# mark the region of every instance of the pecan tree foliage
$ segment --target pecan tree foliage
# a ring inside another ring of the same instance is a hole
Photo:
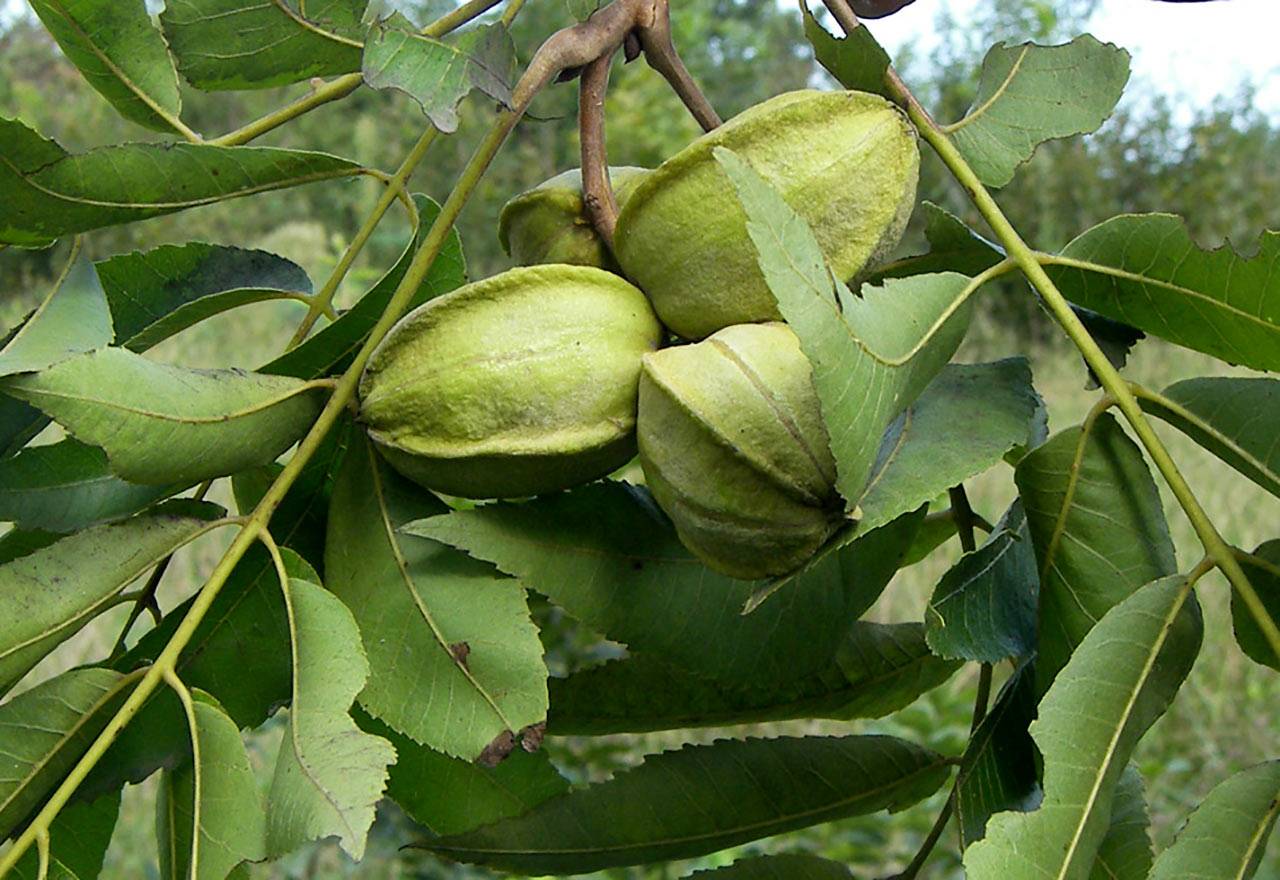
[[[826,268],[813,228],[737,153],[716,149],[725,189],[743,209],[759,269],[810,364],[846,513],[844,525],[799,569],[756,583],[714,574],[689,555],[644,488],[612,479],[519,502],[463,505],[410,484],[385,465],[352,415],[361,375],[375,349],[405,312],[467,281],[454,221],[539,90],[580,78],[584,205],[602,241],[611,241],[617,217],[606,157],[604,94],[613,57],[645,58],[709,132],[722,124],[672,46],[666,0],[575,3],[581,22],[548,38],[518,77],[508,29],[522,0],[470,0],[431,24],[367,16],[363,1],[171,0],[155,22],[141,0],[31,0],[64,53],[122,116],[163,137],[72,153],[19,119],[0,119],[0,244],[34,249],[69,242],[65,271],[0,349],[0,506],[15,528],[0,540],[0,762],[0,876],[92,878],[100,873],[124,785],[160,773],[157,815],[162,877],[223,878],[330,836],[359,860],[381,799],[394,799],[423,829],[414,843],[447,858],[522,875],[562,874],[697,857],[819,822],[911,807],[947,788],[934,833],[898,877],[915,877],[953,819],[969,877],[1248,877],[1256,870],[1280,804],[1280,766],[1271,755],[1213,788],[1171,848],[1153,853],[1133,748],[1179,693],[1204,633],[1195,593],[1212,570],[1231,583],[1234,637],[1250,661],[1280,671],[1280,542],[1245,551],[1217,531],[1152,425],[1161,419],[1270,493],[1280,495],[1280,352],[1280,239],[1267,232],[1253,256],[1197,249],[1173,215],[1121,215],[1083,232],[1057,254],[1035,250],[1007,220],[994,194],[1043,141],[1093,131],[1111,112],[1129,75],[1127,54],[1086,35],[1062,46],[996,45],[985,60],[976,105],[959,121],[941,124],[919,103],[856,15],[904,5],[827,1],[838,35],[801,7],[816,56],[844,87],[887,97],[963,187],[988,226],[976,231],[928,204],[930,252],[886,262],[851,287]],[[198,242],[89,261],[81,243],[97,229],[302,184],[324,186],[360,175],[380,181],[383,195],[318,290],[303,269],[273,254]],[[660,753],[608,782],[571,789],[545,754],[543,739],[816,718],[846,721],[887,716],[970,664],[978,668],[979,692],[968,746],[952,755],[886,736],[728,738]],[[1051,436],[1025,359],[946,365],[985,283],[1018,272],[1078,350],[1101,390],[1083,423]],[[256,138],[363,87],[407,92],[425,113],[423,137],[390,173],[319,152],[251,146]],[[224,310],[276,298],[307,304],[297,331],[254,370],[196,371],[147,359],[151,346]],[[313,83],[298,100],[221,136],[193,131],[183,120],[178,77],[205,91]],[[443,204],[405,190],[413,171],[456,126],[458,103],[477,89],[500,108]],[[1126,350],[1144,333],[1260,371],[1258,378],[1193,378],[1156,391],[1121,376]],[[539,592],[585,628],[627,646],[624,658],[550,680],[528,594]],[[954,540],[965,549],[917,620],[880,625],[859,620],[900,566]],[[415,232],[401,259],[349,310],[336,314],[331,299],[370,235],[397,204]],[[109,656],[32,685],[27,673],[105,610],[130,605],[129,621]],[[233,537],[198,592],[174,609],[159,609],[154,595],[173,553],[215,530]],[[726,876],[846,877],[845,866],[799,853],[747,859],[716,871]],[[1018,501],[992,525],[969,505],[963,482],[1007,463]],[[265,781],[255,777],[242,736],[287,706],[284,734]],[[1155,480],[1164,481],[1204,546],[1201,560],[1176,560]],[[202,500],[216,480],[231,480],[237,513]],[[66,439],[31,444],[54,421]]]

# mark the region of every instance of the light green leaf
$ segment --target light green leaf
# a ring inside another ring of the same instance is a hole
[[[162,36],[152,23],[144,0],[31,0],[32,7],[68,58],[122,116],[152,130],[170,133],[185,129],[179,121],[181,103],[177,73]]]
[[[112,337],[112,322],[103,291],[92,263],[81,255],[76,255],[67,266],[46,298],[5,341],[0,351],[0,377],[42,370],[71,357],[109,344]]]
[[[1089,880],[1147,880],[1152,868],[1153,856],[1151,840],[1148,830],[1150,825],[1142,775],[1133,764],[1127,767],[1115,789],[1109,830],[1101,844]]]
[[[0,118],[0,201],[6,208],[0,219],[0,244],[42,248],[63,236],[159,216],[228,199],[318,181],[350,176],[360,172],[357,164],[327,154],[262,147],[226,147],[182,143],[113,145],[74,155],[17,120]]]
[[[717,148],[716,157],[733,183],[749,219],[747,227],[758,253],[760,266],[782,314],[795,331],[813,368],[813,377],[837,466],[837,488],[852,508],[863,493],[874,466],[884,431],[896,416],[910,406],[955,352],[968,326],[967,287],[969,278],[953,273],[889,280],[883,288],[864,288],[859,298],[832,277],[810,228],[741,158],[725,148]]]
[[[390,741],[396,750],[396,760],[391,769],[386,794],[417,822],[439,835],[459,834],[506,818],[522,815],[550,798],[566,793],[569,789],[568,781],[560,775],[544,750],[533,753],[518,748],[496,767],[486,767],[449,756],[415,743],[357,708],[353,714],[362,728]]]
[[[92,801],[76,800],[64,807],[50,824],[49,862],[47,874],[40,874],[37,852],[32,848],[14,868],[12,876],[15,880],[95,880],[100,876],[106,852],[117,823],[121,797],[118,791]]]
[[[1049,47],[1028,43],[1018,45],[998,44],[985,57],[977,96],[965,118],[945,129],[984,184],[998,188],[1010,182],[1018,166],[1029,159],[1041,142],[1095,131],[1112,112],[1128,81],[1130,55],[1123,49],[1085,34],[1064,45]]]
[[[1119,215],[1083,233],[1065,247],[1058,258],[1051,258],[1046,270],[1068,298],[1079,305],[1175,343],[1233,363],[1264,370],[1280,370],[1280,232],[1264,232],[1257,255],[1246,259],[1227,246],[1211,251],[1201,250],[1192,240],[1182,219],[1171,214]]]
[[[397,532],[404,523],[448,509],[433,496],[402,479],[376,457],[364,439],[349,448],[334,486],[326,548],[326,576],[329,588],[350,607],[361,630],[372,673],[358,700],[366,711],[418,742],[467,761],[477,759],[487,747],[545,719],[547,707],[546,674],[541,645],[520,584],[442,544]]]
[[[160,874],[163,880],[223,880],[239,863],[265,858],[265,814],[250,762],[236,725],[211,696],[195,690],[187,718],[192,750],[191,759],[177,768],[163,772],[157,804],[157,837],[159,842]]]
[[[744,617],[742,607],[765,582],[745,582],[713,573],[684,548],[648,493],[623,484],[603,482],[517,504],[493,504],[409,524],[403,532],[444,542],[490,563],[545,595],[585,625],[638,651],[698,675],[767,687],[813,675],[829,665],[851,622],[872,605],[895,571],[921,517],[906,517],[826,556],[796,577],[786,593]]]
[[[26,448],[14,458],[0,461],[0,520],[12,521],[17,527],[67,533],[131,515],[181,490],[182,486],[142,486],[129,483],[111,474],[106,455],[101,449],[68,439],[55,444]]]
[[[743,843],[843,817],[906,808],[939,789],[950,771],[944,757],[910,743],[889,737],[867,737],[725,740],[648,757],[640,767],[617,774],[613,779],[549,801],[520,818],[506,820],[466,834],[426,841],[423,846],[450,859],[528,875],[585,873],[612,867],[699,856]]]
[[[1110,414],[1102,414],[1087,429],[1076,427],[1060,433],[1020,461],[1015,474],[1040,568],[1038,672],[1043,692],[1093,626],[1107,611],[1145,583],[1176,571],[1174,550],[1155,483],[1139,449]]]
[[[1156,399],[1141,394],[1138,399],[1144,410],[1177,427],[1205,448],[1274,495],[1280,496],[1280,444],[1275,441],[1280,432],[1280,381],[1267,378],[1214,377],[1185,380],[1170,386]]]
[[[1272,540],[1259,546],[1252,554],[1253,559],[1242,559],[1241,563],[1251,583],[1273,621],[1280,622],[1280,540]],[[1256,621],[1251,611],[1241,598],[1238,592],[1233,591],[1231,605],[1234,631],[1237,642],[1243,652],[1256,662],[1280,671],[1280,659]]]
[[[872,272],[868,280],[872,283],[882,283],[884,279],[948,271],[954,271],[971,276],[976,276],[1002,261],[1006,255],[1000,246],[984,238],[951,213],[933,203],[926,201],[920,206],[925,218],[925,235],[931,249],[926,253],[907,257],[882,265]]]
[[[343,370],[349,365],[354,355],[380,317],[440,210],[439,204],[424,195],[416,194],[413,198],[419,212],[419,225],[415,240],[408,245],[397,262],[353,307],[298,346],[262,367],[261,372],[311,379]],[[446,241],[407,308],[414,308],[439,295],[452,291],[467,282],[467,269],[460,238],[455,228],[450,230]]]
[[[931,656],[920,625],[855,622],[829,667],[814,676],[777,688],[731,686],[698,678],[644,656],[606,663],[550,682],[551,706],[548,729],[552,735],[596,735],[819,718],[846,720],[883,717],[910,704],[922,694],[944,683],[961,665]]]
[[[860,26],[848,36],[838,38],[829,33],[816,19],[802,0],[802,10],[805,36],[813,47],[816,60],[847,89],[884,94],[884,79],[891,59],[866,27]]]
[[[1058,880],[1088,880],[1098,851],[1111,826],[1113,794],[1136,744],[1169,705],[1195,660],[1204,627],[1185,577],[1175,576],[1152,582],[1113,608],[1086,636],[1039,705],[1039,716],[1030,729],[1044,762],[1044,802],[1032,813],[1001,813],[990,819],[985,838],[968,847],[964,860],[968,880],[1005,880],[1012,877],[1040,877]]]
[[[115,345],[140,353],[177,333],[209,317],[238,306],[273,299],[303,297],[311,292],[311,282],[303,269],[291,261],[264,251],[194,242],[181,245],[166,245],[149,251],[121,254],[96,264],[115,324]]]
[[[152,513],[112,525],[99,526],[68,537],[0,567],[0,691],[8,688],[58,645],[107,608],[126,586],[162,559],[214,526],[211,521],[222,509],[207,504],[179,500],[165,505]]]
[[[5,745],[0,752],[0,839],[7,838],[51,792],[87,749],[127,694],[129,686],[137,677],[127,678],[119,673],[103,669],[80,669],[67,672],[40,684],[0,705],[0,741]]]
[[[951,488],[999,464],[1012,449],[1030,447],[1036,438],[1042,403],[1031,383],[1030,367],[1025,358],[1012,358],[988,364],[964,365],[955,364],[945,367],[910,407],[891,424],[882,438],[872,478],[856,503],[862,509],[861,529],[875,528],[909,510],[913,510]]]
[[[182,74],[194,87],[204,90],[232,90],[268,88],[320,77],[349,73],[360,69],[362,29],[358,26],[368,0],[213,0],[169,0],[159,19]]]
[[[281,746],[268,799],[267,849],[270,857],[280,857],[306,842],[333,835],[356,862],[363,858],[367,835],[374,819],[375,808],[384,791],[388,765],[397,759],[395,751],[388,741],[361,731],[349,715],[350,708],[368,678],[369,669],[355,620],[339,599],[316,585],[292,578],[285,587],[292,639],[293,693],[289,711],[289,722]]]
[[[943,576],[932,596],[925,614],[929,647],[940,656],[987,663],[1032,656],[1036,650],[1036,620],[1039,577],[1034,549],[1021,505],[1016,501],[995,531],[981,547],[965,556]]]
[[[714,880],[718,875],[721,880],[852,880],[853,876],[845,866],[829,860],[807,855],[780,854],[739,860],[731,865],[713,870],[694,872],[687,880]]]
[[[148,485],[192,484],[270,462],[300,439],[320,412],[324,390],[296,379],[232,370],[194,370],[155,363],[124,349],[110,348],[76,357],[41,373],[8,378],[1,387],[9,394],[32,403],[65,427],[76,439],[105,448],[113,471],[124,479]]]
[[[1020,665],[1003,687],[996,702],[972,736],[965,751],[955,783],[955,811],[963,848],[983,838],[992,815],[1007,811],[1025,811],[1036,807],[1040,794],[1036,748],[1028,729],[1036,715],[1037,699],[1034,664],[1029,661]]]
[[[1150,876],[1151,880],[1250,880],[1256,873],[1266,848],[1268,838],[1280,814],[1280,761],[1270,761],[1238,773],[1216,786],[1192,814],[1172,845],[1160,855]]]
[[[417,102],[436,128],[450,134],[458,129],[458,104],[474,89],[505,105],[509,104],[516,63],[514,44],[505,27],[499,24],[473,28],[447,41],[420,35],[403,16],[395,15],[374,25],[365,46],[362,65],[365,82],[374,89],[395,89],[407,94]]]

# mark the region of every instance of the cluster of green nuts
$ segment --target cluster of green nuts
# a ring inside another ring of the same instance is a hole
[[[914,133],[897,108],[878,96],[857,92],[798,91],[767,100],[699,139],[655,169],[610,169],[620,209],[612,251],[598,236],[583,209],[580,173],[569,171],[510,201],[501,214],[499,236],[519,267],[436,298],[404,317],[373,354],[361,382],[361,419],[382,455],[403,475],[439,493],[476,499],[517,498],[565,489],[603,477],[639,455],[646,483],[687,547],[711,568],[736,578],[753,579],[789,573],[811,556],[840,524],[845,511],[809,362],[783,318],[760,270],[735,191],[712,154],[719,145],[737,152],[810,224],[834,273],[856,279],[898,243],[914,203],[919,157]]]

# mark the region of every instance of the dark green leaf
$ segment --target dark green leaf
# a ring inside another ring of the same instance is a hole
[[[115,344],[139,353],[213,315],[245,304],[286,297],[298,297],[311,293],[311,283],[303,269],[287,259],[263,251],[194,242],[115,256],[96,264],[110,308],[115,328]]]
[[[31,849],[14,868],[13,877],[17,880],[94,880],[100,876],[106,852],[116,826],[120,805],[120,792],[114,792],[92,802],[76,801],[64,807],[50,825],[49,861],[47,874],[40,874],[37,853]]]
[[[1060,433],[1021,460],[1015,474],[1039,564],[1040,592],[1038,647],[1038,673],[1043,691],[1086,634],[1108,610],[1144,584],[1176,570],[1174,550],[1155,483],[1139,449],[1110,414],[1101,415],[1086,428],[1076,427]]]
[[[1142,774],[1131,763],[1122,775],[1115,790],[1109,829],[1101,844],[1089,880],[1147,880],[1151,871],[1153,860],[1152,846],[1149,832],[1150,821],[1147,810]]]
[[[888,54],[865,27],[859,27],[846,37],[837,38],[829,33],[816,19],[802,1],[805,36],[813,47],[816,60],[847,89],[879,93],[885,93],[884,78],[891,61]]]
[[[9,836],[48,795],[80,758],[125,698],[132,681],[113,671],[102,669],[80,669],[67,672],[40,684],[0,705],[0,741],[5,745],[0,752],[0,840]]]
[[[1129,55],[1124,50],[1085,34],[1064,45],[1048,47],[1029,43],[1017,45],[999,44],[991,48],[985,60],[977,95],[966,117],[946,130],[984,184],[997,187],[1008,184],[1018,166],[1030,158],[1040,142],[1092,132],[1108,118],[1122,94],[1129,77]]]
[[[309,79],[353,72],[360,69],[362,33],[359,24],[368,0],[318,0],[308,3],[303,0],[169,0],[159,19],[183,76],[194,86],[207,91],[269,88]]]
[[[1280,496],[1280,444],[1275,441],[1280,432],[1280,381],[1267,378],[1243,378],[1216,377],[1184,380],[1166,388],[1158,400],[1143,394],[1138,399],[1144,410],[1177,427],[1205,448],[1274,495]]]
[[[64,537],[60,534],[36,530],[12,529],[0,537],[0,564],[7,563],[49,546]]]
[[[231,198],[328,179],[351,176],[360,170],[356,164],[327,154],[260,147],[227,148],[201,144],[126,144],[102,147],[75,156],[17,120],[0,118],[0,200],[6,207],[0,222],[0,244],[42,248],[62,236],[154,217]]]
[[[842,864],[813,856],[782,854],[743,859],[728,866],[708,871],[695,872],[688,880],[699,878],[714,880],[718,875],[721,880],[852,880],[852,874]]]
[[[882,283],[883,279],[949,271],[975,277],[1000,262],[1006,256],[1000,246],[985,239],[952,214],[935,204],[927,201],[920,206],[925,218],[925,235],[931,249],[926,253],[907,257],[881,266],[872,273],[868,280],[876,284]]]
[[[1190,817],[1174,843],[1160,855],[1150,876],[1152,880],[1249,880],[1254,877],[1265,851],[1268,838],[1280,814],[1280,761],[1271,761],[1238,773],[1216,786]]]
[[[551,706],[548,731],[555,735],[595,735],[818,718],[840,719],[877,718],[895,712],[948,679],[961,665],[932,656],[925,642],[923,627],[917,624],[884,625],[856,621],[831,665],[813,677],[775,688],[736,688],[697,678],[644,656],[611,662],[550,682]]]
[[[208,530],[221,509],[209,504],[185,501],[166,504],[153,513],[116,524],[100,526],[70,536],[0,567],[0,689],[7,689],[42,658],[109,606],[122,590],[153,565]]]
[[[523,586],[448,546],[397,532],[404,523],[448,509],[433,496],[399,477],[376,456],[364,440],[349,448],[334,486],[326,548],[327,586],[353,611],[369,654],[371,676],[359,699],[364,710],[420,743],[467,760],[477,759],[491,743],[545,720],[547,708],[546,672],[536,628],[530,618]]]
[[[223,880],[242,861],[261,860],[265,855],[265,811],[239,730],[212,697],[196,690],[186,717],[192,744],[192,759],[174,770],[166,770],[161,778],[156,827],[160,858],[160,873],[163,880]]]
[[[37,409],[22,401],[0,393],[0,458],[10,457],[18,452],[48,425],[49,419]]]
[[[760,266],[782,314],[797,333],[803,350],[813,366],[814,379],[837,466],[837,487],[852,508],[863,492],[874,466],[885,429],[896,416],[911,405],[956,350],[967,328],[970,314],[965,295],[969,278],[954,273],[888,280],[883,288],[865,288],[858,298],[832,277],[811,229],[741,158],[724,148],[717,148],[716,157],[735,186],[748,218],[748,229],[758,253]]]
[[[1209,252],[1196,247],[1183,221],[1173,214],[1120,215],[1090,229],[1069,243],[1046,269],[1065,295],[1077,304],[1161,338],[1233,363],[1264,370],[1280,370],[1280,256],[1280,232],[1264,232],[1257,255],[1246,259],[1227,246]]]
[[[862,511],[861,528],[875,528],[1000,463],[1012,449],[1033,445],[1041,402],[1031,383],[1030,367],[1025,358],[1012,358],[988,364],[950,365],[943,369],[912,405],[890,425],[880,443],[873,475],[857,503]]]
[[[853,620],[870,606],[891,578],[920,518],[906,518],[832,553],[796,577],[787,591],[747,616],[740,612],[763,582],[744,582],[710,572],[685,549],[646,491],[615,483],[599,483],[521,504],[493,504],[413,523],[404,531],[443,542],[493,564],[549,598],[587,626],[629,646],[699,675],[769,687],[815,674],[828,665]]]
[[[192,484],[270,462],[300,439],[319,413],[324,390],[295,379],[233,370],[194,370],[155,363],[124,349],[110,348],[77,357],[37,374],[10,377],[3,386],[8,393],[30,402],[63,425],[77,439],[105,448],[113,471],[129,481],[151,485]]]
[[[292,636],[293,688],[288,725],[282,741],[268,798],[267,849],[270,858],[284,855],[305,842],[336,835],[343,849],[356,861],[363,859],[367,835],[387,779],[387,765],[395,761],[397,753],[386,740],[360,731],[348,712],[367,679],[369,668],[355,619],[339,599],[316,585],[292,578],[287,586],[287,606]]]
[[[1280,623],[1280,540],[1274,540],[1263,544],[1253,551],[1253,560],[1243,559],[1241,563],[1251,583],[1273,621]],[[1243,651],[1254,661],[1280,671],[1280,660],[1248,607],[1237,592],[1233,591],[1231,609],[1236,640]]]
[[[609,781],[548,801],[526,815],[464,834],[425,842],[424,846],[451,859],[529,875],[584,873],[611,867],[698,856],[757,839],[843,817],[905,808],[936,791],[950,772],[944,757],[907,742],[887,737],[867,737],[724,740],[649,757],[639,768],[622,772]]]
[[[1204,628],[1186,577],[1174,576],[1150,583],[1114,607],[1085,637],[1040,704],[1039,716],[1030,729],[1044,761],[1044,802],[1030,813],[1001,813],[991,818],[985,838],[966,849],[964,863],[969,880],[1006,880],[1013,877],[1045,876],[1069,880],[1088,880],[1099,849],[1111,826],[1113,794],[1136,744],[1169,705],[1196,658]]]
[[[181,103],[177,74],[162,36],[152,23],[144,0],[32,0],[31,5],[70,61],[78,67],[89,83],[103,95],[122,116],[153,130],[170,133],[182,130],[180,121]]]
[[[413,197],[419,211],[420,223],[415,241],[410,244],[397,262],[353,308],[295,348],[264,366],[261,372],[311,379],[345,369],[382,314],[395,290],[404,276],[417,248],[441,210],[438,203],[420,194]],[[460,239],[455,228],[450,234],[408,307],[413,308],[437,296],[455,289],[467,281],[467,271]]]
[[[1018,667],[1004,686],[995,704],[971,738],[964,755],[955,784],[955,809],[962,845],[966,847],[984,837],[989,819],[998,812],[1032,810],[1038,803],[1040,793],[1038,777],[1036,748],[1028,729],[1035,717],[1037,697],[1034,664],[1027,662]]]
[[[1143,332],[1122,322],[1115,321],[1091,310],[1074,305],[1070,307],[1098,345],[1109,362],[1118,370],[1123,369],[1127,363],[1132,348],[1147,335]],[[1091,389],[1100,387],[1100,383],[1092,368],[1088,368],[1090,377],[1087,387]]]
[[[76,256],[67,266],[49,294],[31,315],[9,336],[0,352],[0,377],[42,370],[78,354],[91,351],[109,344],[112,338],[112,321],[102,287],[92,263],[84,256]]]
[[[1036,557],[1021,504],[1016,501],[997,529],[980,548],[964,556],[940,581],[931,598],[925,616],[929,646],[940,656],[989,663],[1030,656],[1035,652],[1037,599],[1039,588]]]
[[[403,16],[394,15],[375,24],[365,44],[362,65],[365,82],[375,89],[395,89],[406,93],[416,101],[435,127],[446,134],[456,131],[458,124],[457,107],[473,88],[505,105],[510,102],[516,62],[514,45],[505,27],[499,24],[473,28],[447,41],[420,35]]]
[[[542,750],[533,754],[519,748],[496,767],[489,768],[448,756],[418,744],[357,709],[354,714],[361,728],[390,740],[396,751],[396,760],[391,769],[386,793],[416,821],[438,835],[459,834],[503,819],[521,815],[547,800],[567,792],[570,787]]]

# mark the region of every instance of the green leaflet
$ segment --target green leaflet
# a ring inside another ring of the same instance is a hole
[[[196,690],[186,716],[192,749],[192,758],[177,768],[163,772],[156,806],[161,878],[165,880],[223,880],[242,861],[260,860],[265,857],[264,809],[239,730],[211,696]]]
[[[370,677],[358,700],[366,711],[417,742],[467,761],[477,759],[493,743],[499,758],[514,745],[514,734],[546,718],[547,700],[542,647],[529,614],[523,586],[448,546],[399,532],[400,525],[447,509],[433,496],[397,475],[362,441],[349,448],[338,475],[331,503],[325,561],[327,587],[348,605],[360,628],[369,657]]]
[[[223,511],[213,505],[188,501],[174,501],[151,513],[116,524],[90,528],[0,566],[0,689],[7,689],[46,655],[109,606],[122,590],[156,563],[212,527],[211,521]]]
[[[996,244],[985,239],[948,211],[931,202],[925,201],[921,205],[921,211],[925,216],[925,235],[931,249],[926,253],[907,257],[885,264],[875,269],[869,278],[870,283],[880,284],[885,278],[902,277],[947,271],[957,271],[968,276],[976,276],[1000,262],[1005,256],[1004,251]]]
[[[1160,854],[1150,875],[1151,880],[1249,880],[1255,875],[1280,812],[1280,761],[1271,761],[1240,772],[1217,785],[1191,815],[1172,846]]]
[[[1150,819],[1148,815],[1142,775],[1131,763],[1121,777],[1114,794],[1110,827],[1099,848],[1090,880],[1148,880],[1153,861],[1152,845],[1149,833]]]
[[[1109,117],[1129,79],[1129,53],[1085,34],[1064,45],[1048,47],[1029,43],[1017,45],[1000,44],[993,47],[984,60],[981,79],[973,105],[964,119],[945,129],[983,183],[997,188],[1010,182],[1018,166],[1030,158],[1039,144],[1048,140],[1092,132]]]
[[[890,62],[889,56],[866,27],[860,27],[848,36],[839,38],[832,35],[815,19],[806,5],[802,4],[805,36],[813,46],[816,60],[847,89],[884,93],[884,77]]]
[[[202,90],[260,89],[356,71],[360,68],[362,30],[360,22],[368,0],[316,0],[310,3],[287,0],[247,3],[242,0],[169,0],[159,20],[184,78]]]
[[[447,858],[527,875],[584,873],[611,867],[698,856],[764,837],[842,817],[905,808],[937,790],[950,773],[944,758],[919,746],[889,737],[867,737],[722,740],[706,746],[691,746],[649,757],[640,767],[619,773],[611,780],[550,800],[520,818],[506,820],[466,834],[424,841],[423,846]]]
[[[1167,708],[1190,669],[1199,649],[1203,625],[1185,576],[1173,576],[1150,583],[1113,608],[1083,639],[1039,705],[1039,717],[1030,728],[1044,760],[1044,802],[1032,813],[1002,813],[991,818],[984,839],[969,846],[964,861],[969,880],[1004,880],[1011,877],[1041,877],[1056,880],[1087,880],[1111,824],[1113,795],[1137,742]]]
[[[355,620],[340,600],[318,586],[292,578],[285,588],[292,641],[293,692],[289,712],[289,722],[281,745],[268,798],[267,853],[274,858],[285,854],[303,843],[332,835],[337,836],[344,850],[358,861],[363,858],[366,838],[387,779],[387,765],[395,761],[396,752],[387,741],[358,730],[348,711],[367,679],[369,669]]]
[[[851,509],[862,496],[874,466],[885,428],[919,396],[955,352],[968,326],[970,311],[964,298],[969,278],[953,273],[888,280],[882,288],[864,288],[859,298],[833,279],[810,228],[739,156],[724,148],[716,148],[716,157],[735,186],[749,220],[747,226],[758,253],[760,266],[782,314],[795,331],[813,368],[814,378],[837,467],[837,487]]]
[[[36,309],[9,335],[0,351],[0,376],[39,371],[79,354],[107,345],[112,339],[112,319],[103,290],[93,264],[85,257],[77,254],[59,276],[52,290]]]
[[[1280,430],[1280,381],[1268,378],[1240,378],[1214,377],[1181,381],[1165,389],[1159,399],[1143,394],[1138,399],[1144,410],[1179,428],[1203,447],[1274,495],[1280,496],[1280,445],[1274,441]]]
[[[1272,619],[1280,622],[1280,540],[1272,540],[1261,545],[1253,551],[1254,560],[1242,559],[1241,564]],[[1242,651],[1254,661],[1280,671],[1280,660],[1248,607],[1233,589],[1231,603],[1231,610],[1236,640]]]
[[[446,133],[456,132],[458,124],[457,106],[474,88],[503,105],[510,103],[516,63],[514,44],[506,28],[500,24],[475,27],[447,41],[419,35],[404,17],[396,14],[375,24],[364,47],[362,69],[365,82],[375,89],[395,89],[406,93],[416,101],[437,129]]]
[[[1245,258],[1228,246],[1211,251],[1201,250],[1192,240],[1181,218],[1170,214],[1118,215],[1081,234],[1064,248],[1059,258],[1045,268],[1066,297],[1079,305],[1185,347],[1201,351],[1228,362],[1263,370],[1280,370],[1280,272],[1280,232],[1264,232],[1256,256]]]
[[[814,676],[772,689],[761,687],[733,687],[688,675],[680,670],[643,656],[611,662],[550,682],[551,704],[548,729],[552,735],[593,735],[727,725],[810,718],[852,719],[881,717],[898,710],[948,679],[961,665],[931,656],[921,624],[885,625],[855,621],[830,666]]]
[[[18,120],[0,118],[0,202],[7,207],[0,221],[0,244],[42,248],[60,237],[107,226],[137,221],[228,199],[311,182],[350,176],[359,172],[357,164],[326,154],[261,147],[220,147],[203,144],[129,144],[101,147],[75,156]]]
[[[176,69],[161,34],[153,25],[143,0],[32,0],[32,7],[69,59],[81,72],[90,85],[103,95],[122,116],[152,130],[170,133],[180,129],[181,100]]]
[[[1110,414],[1102,414],[1088,428],[1078,427],[1061,432],[1019,462],[1015,475],[1040,567],[1038,671],[1043,691],[1085,635],[1108,610],[1144,584],[1175,571],[1174,550],[1155,483],[1140,450]]]
[[[74,358],[41,373],[8,378],[2,386],[7,393],[33,404],[67,428],[77,439],[105,448],[113,471],[127,480],[150,485],[191,484],[269,462],[300,439],[320,412],[323,390],[298,380],[234,370],[194,370],[155,363],[123,349],[109,348]]]

